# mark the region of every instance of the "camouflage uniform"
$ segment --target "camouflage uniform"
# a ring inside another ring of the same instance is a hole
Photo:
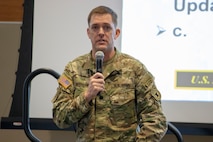
[[[98,97],[88,104],[83,96],[83,94],[88,86],[88,80],[95,72],[95,62],[92,58],[91,53],[79,57],[71,62],[69,62],[62,75],[68,78],[63,80],[67,82],[67,86],[60,84],[56,94],[52,101],[53,103],[53,120],[59,128],[65,128],[70,126],[74,123],[76,123],[77,131],[77,142],[158,142],[164,135],[167,130],[166,118],[162,112],[161,101],[161,96],[154,83],[154,77],[150,74],[142,63],[130,56],[116,50],[116,55],[110,60],[103,63],[103,74],[105,77],[105,91],[101,93],[103,100]]]

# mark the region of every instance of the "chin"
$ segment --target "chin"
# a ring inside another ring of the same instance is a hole
[[[101,50],[102,51],[107,50],[107,47],[105,46],[98,46],[97,45],[96,50]]]

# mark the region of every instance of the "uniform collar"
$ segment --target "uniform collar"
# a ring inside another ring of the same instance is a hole
[[[94,59],[92,57],[92,51],[89,51],[91,52],[87,54],[86,60],[82,67],[83,69],[87,70],[91,70],[95,72],[95,64],[96,64]],[[103,65],[104,66],[111,63],[115,60],[116,60],[120,53],[116,48],[115,46],[114,50],[115,48],[115,55],[109,60],[104,62]]]

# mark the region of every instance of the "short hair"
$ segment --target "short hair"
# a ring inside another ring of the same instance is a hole
[[[117,27],[117,15],[111,8],[104,6],[99,6],[93,9],[92,10],[89,14],[88,17],[87,21],[88,19],[88,26],[90,23],[92,15],[97,14],[110,14],[112,18],[113,24],[114,22],[115,27]]]

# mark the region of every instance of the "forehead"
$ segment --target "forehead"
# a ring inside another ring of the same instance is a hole
[[[91,16],[90,25],[97,24],[111,24],[109,25],[113,24],[112,17],[110,14],[94,14]]]

